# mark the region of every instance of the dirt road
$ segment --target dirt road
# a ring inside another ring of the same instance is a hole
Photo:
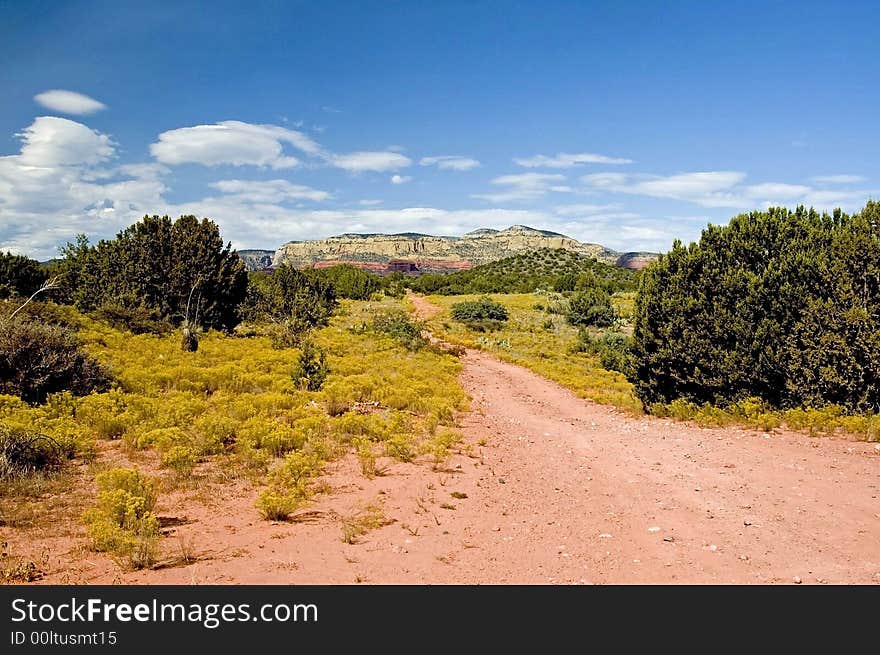
[[[202,506],[168,500],[158,509],[178,522],[164,541],[185,551],[194,563],[123,574],[108,560],[92,554],[55,568],[47,582],[217,583],[880,583],[880,446],[801,434],[767,434],[735,428],[706,429],[667,420],[633,418],[578,398],[561,387],[526,370],[473,350],[465,355],[461,382],[474,401],[461,426],[471,453],[455,456],[444,471],[434,471],[429,464],[391,464],[384,476],[366,480],[351,456],[332,465],[327,490],[297,523],[269,523],[258,518],[253,504],[259,490],[235,481]],[[379,507],[388,524],[347,543],[343,539],[345,522],[369,504]],[[437,309],[416,297],[417,310],[424,316]]]
[[[733,428],[706,429],[667,420],[627,417],[607,407],[581,400],[561,387],[526,370],[478,352],[467,353],[462,383],[475,400],[474,410],[464,424],[468,437],[484,436],[492,446],[487,463],[492,474],[483,478],[481,520],[472,527],[486,563],[485,581],[653,583],[658,582],[726,583],[773,582],[880,582],[880,446],[797,434],[769,434]],[[415,296],[416,308],[425,318],[437,309]]]

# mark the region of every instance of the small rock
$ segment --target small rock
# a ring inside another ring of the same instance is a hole
[[[607,539],[612,538],[612,535],[609,533],[602,533],[598,536],[601,538],[605,538]]]
[[[800,584],[802,583],[802,579],[798,576],[794,576],[792,580],[794,584]]]
[[[666,536],[662,539],[666,542],[670,542],[671,543],[675,541],[673,536]]]
[[[749,520],[744,520],[743,522],[744,526],[748,526],[747,527],[752,525],[752,522]]]
[[[503,478],[498,478],[498,482],[501,484],[505,484],[505,479]]]
[[[649,533],[655,533],[659,532],[661,528],[659,527],[649,527],[648,530]]]
[[[718,550],[718,546],[714,544],[713,544],[708,547],[708,549],[712,552],[717,552]]]
[[[500,532],[501,530],[502,529],[498,526],[494,527],[493,526],[493,531],[496,532]]]

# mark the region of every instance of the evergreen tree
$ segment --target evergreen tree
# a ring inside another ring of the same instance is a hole
[[[47,273],[36,261],[27,257],[0,252],[0,299],[15,296],[27,297],[34,293],[47,279]]]
[[[837,211],[830,216],[800,207],[793,211],[777,208],[736,216],[727,227],[708,226],[698,243],[685,247],[677,241],[671,251],[644,271],[636,301],[633,380],[638,394],[647,405],[683,398],[696,403],[726,404],[754,395],[777,407],[837,404],[853,410],[876,408],[880,397],[880,259],[880,206],[873,202],[853,218]]]
[[[106,306],[112,307],[117,315],[122,308],[135,314],[144,309],[175,325],[194,318],[185,316],[187,304],[193,302],[198,314],[198,323],[208,328],[231,329],[239,320],[237,310],[246,293],[247,275],[244,265],[229,244],[224,245],[217,225],[208,219],[199,220],[194,216],[183,216],[174,222],[167,216],[145,216],[142,220],[119,233],[115,239],[102,241],[91,247],[85,237],[78,237],[76,244],[68,244],[60,269],[66,298],[86,312]]]

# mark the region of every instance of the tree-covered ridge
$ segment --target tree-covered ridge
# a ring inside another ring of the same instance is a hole
[[[568,250],[545,248],[517,255],[451,274],[427,274],[413,280],[410,285],[415,291],[444,295],[491,293],[528,293],[540,289],[551,289],[559,291],[572,291],[584,277],[590,278],[594,285],[603,287],[610,292],[635,289],[638,274],[634,271],[610,265]]]
[[[870,201],[861,212],[850,217],[839,210],[830,215],[799,207],[795,211],[779,208],[736,216],[726,227],[708,226],[699,242],[686,247],[679,243],[643,272],[635,311],[634,380],[637,394],[647,404],[678,400],[723,405],[756,396],[775,408],[833,405],[856,411],[875,410],[880,406],[880,204]]]

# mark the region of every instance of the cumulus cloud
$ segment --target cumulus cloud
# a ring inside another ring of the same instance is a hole
[[[274,125],[261,125],[235,121],[225,121],[216,124],[179,128],[161,133],[157,142],[150,145],[151,154],[161,163],[172,165],[194,163],[210,166],[225,164],[237,166],[249,165],[258,166],[267,166],[277,169],[289,168],[299,165],[299,160],[295,157],[284,153],[284,144],[290,145],[307,155],[323,155],[323,149],[309,137],[301,132]]]
[[[162,168],[154,164],[104,167],[115,155],[115,146],[110,137],[73,121],[55,117],[39,117],[20,133],[21,147],[18,154],[0,157],[0,249],[9,249],[40,257],[51,257],[57,255],[57,247],[82,232],[107,236],[156,207],[167,189],[161,179]]]
[[[355,173],[371,171],[376,172],[392,171],[410,166],[412,162],[409,158],[399,153],[390,151],[360,151],[343,154],[332,155],[329,160],[333,166]]]
[[[480,166],[480,162],[472,158],[460,156],[433,156],[431,157],[423,157],[419,162],[421,166],[435,166],[439,169],[443,170],[464,171],[471,170]]]
[[[401,185],[406,183],[412,180],[412,176],[403,176],[398,174],[394,174],[390,179],[391,183],[395,185]]]
[[[538,199],[550,192],[572,192],[571,188],[560,183],[565,181],[565,176],[560,174],[524,173],[500,176],[490,180],[492,185],[503,187],[505,189],[497,193],[479,194],[473,194],[472,197],[487,200],[493,202],[522,201]]]
[[[16,135],[22,142],[22,149],[16,160],[21,164],[38,167],[46,167],[80,165],[94,165],[112,158],[115,153],[114,143],[109,137],[74,121],[57,117],[44,116],[37,117],[31,125]]]
[[[55,89],[43,92],[34,96],[34,100],[42,106],[57,112],[75,115],[88,115],[107,108],[106,105],[95,99],[83,94],[66,90]]]
[[[584,164],[600,164],[619,165],[632,163],[632,160],[624,158],[618,158],[592,153],[557,153],[555,156],[549,156],[540,154],[529,158],[515,158],[514,162],[521,166],[529,168],[570,168]]]

